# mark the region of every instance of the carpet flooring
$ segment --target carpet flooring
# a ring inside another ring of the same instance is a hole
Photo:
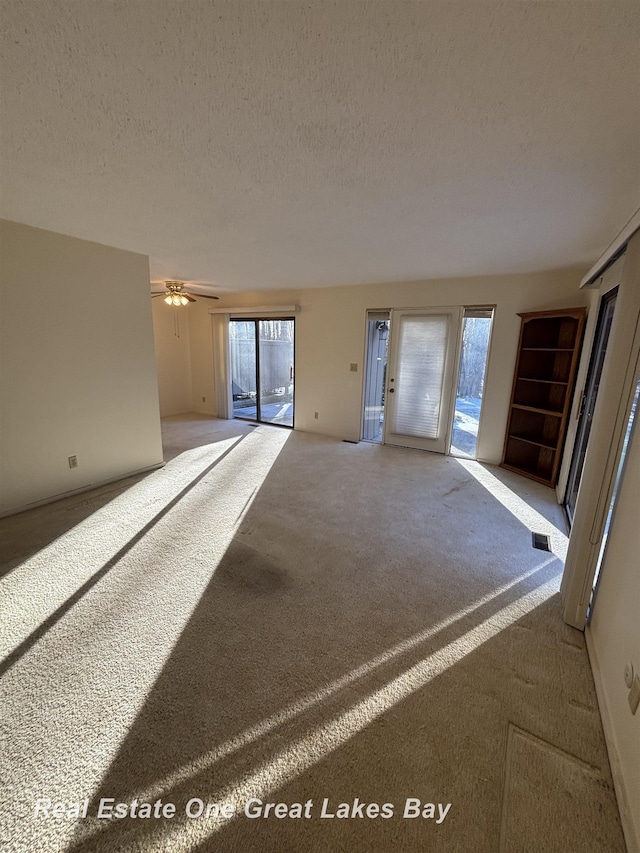
[[[567,533],[552,491],[495,467],[419,451],[343,442],[283,429],[195,416],[172,417],[164,422],[165,468],[0,521],[3,548],[0,575],[0,738],[0,846],[11,853],[107,851],[390,851],[625,851],[584,638],[560,620],[559,587]],[[552,553],[532,548],[531,531],[549,534]]]

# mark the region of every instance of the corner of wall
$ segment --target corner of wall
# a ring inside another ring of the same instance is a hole
[[[628,853],[640,853],[640,837],[633,818],[634,813],[628,793],[625,778],[624,765],[617,742],[615,726],[599,660],[595,642],[588,625],[585,630],[585,639],[596,691],[597,700],[603,727],[611,771]]]
[[[0,270],[2,298],[0,375],[2,398],[2,430],[0,453],[2,472],[2,495],[0,510],[15,511],[41,500],[79,490],[163,462],[149,292],[149,264],[146,256],[4,220],[0,222],[3,261]],[[75,455],[79,464],[72,468],[68,460]]]

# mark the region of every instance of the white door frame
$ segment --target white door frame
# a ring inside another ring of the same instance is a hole
[[[582,352],[576,375],[574,396],[564,444],[563,456],[560,468],[556,492],[558,503],[564,504],[569,484],[570,471],[577,442],[582,398],[587,389],[587,381],[595,344],[599,318],[603,297],[619,285],[624,267],[625,256],[622,255],[591,283],[584,288],[598,292],[598,296],[589,309],[586,320],[582,346]]]
[[[589,440],[570,538],[561,588],[564,621],[580,630],[584,630],[597,565],[626,429],[640,366],[640,230],[628,240],[622,278],[620,283],[612,328]]]

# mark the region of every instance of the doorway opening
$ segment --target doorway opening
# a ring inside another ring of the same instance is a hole
[[[381,442],[383,437],[385,397],[385,388],[388,354],[388,346],[390,327],[390,312],[368,312],[367,316],[365,377],[362,430],[362,440]]]
[[[463,319],[462,340],[450,451],[452,455],[475,459],[477,455],[477,440],[481,414],[493,312],[493,308],[465,308]]]
[[[593,348],[587,375],[587,380],[580,407],[579,423],[568,477],[565,501],[565,508],[570,526],[573,522],[580,483],[582,475],[593,418],[613,319],[618,290],[617,286],[603,296],[600,306]]]
[[[295,322],[293,318],[245,319],[230,319],[229,324],[229,340],[230,346],[233,417],[294,428],[294,378]]]

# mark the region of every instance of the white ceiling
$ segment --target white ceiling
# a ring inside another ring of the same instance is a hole
[[[591,264],[640,205],[640,4],[633,0],[533,0],[311,1],[214,0],[2,0],[2,162],[0,216],[150,255],[152,277],[206,281],[224,290],[283,288],[533,271]]]

